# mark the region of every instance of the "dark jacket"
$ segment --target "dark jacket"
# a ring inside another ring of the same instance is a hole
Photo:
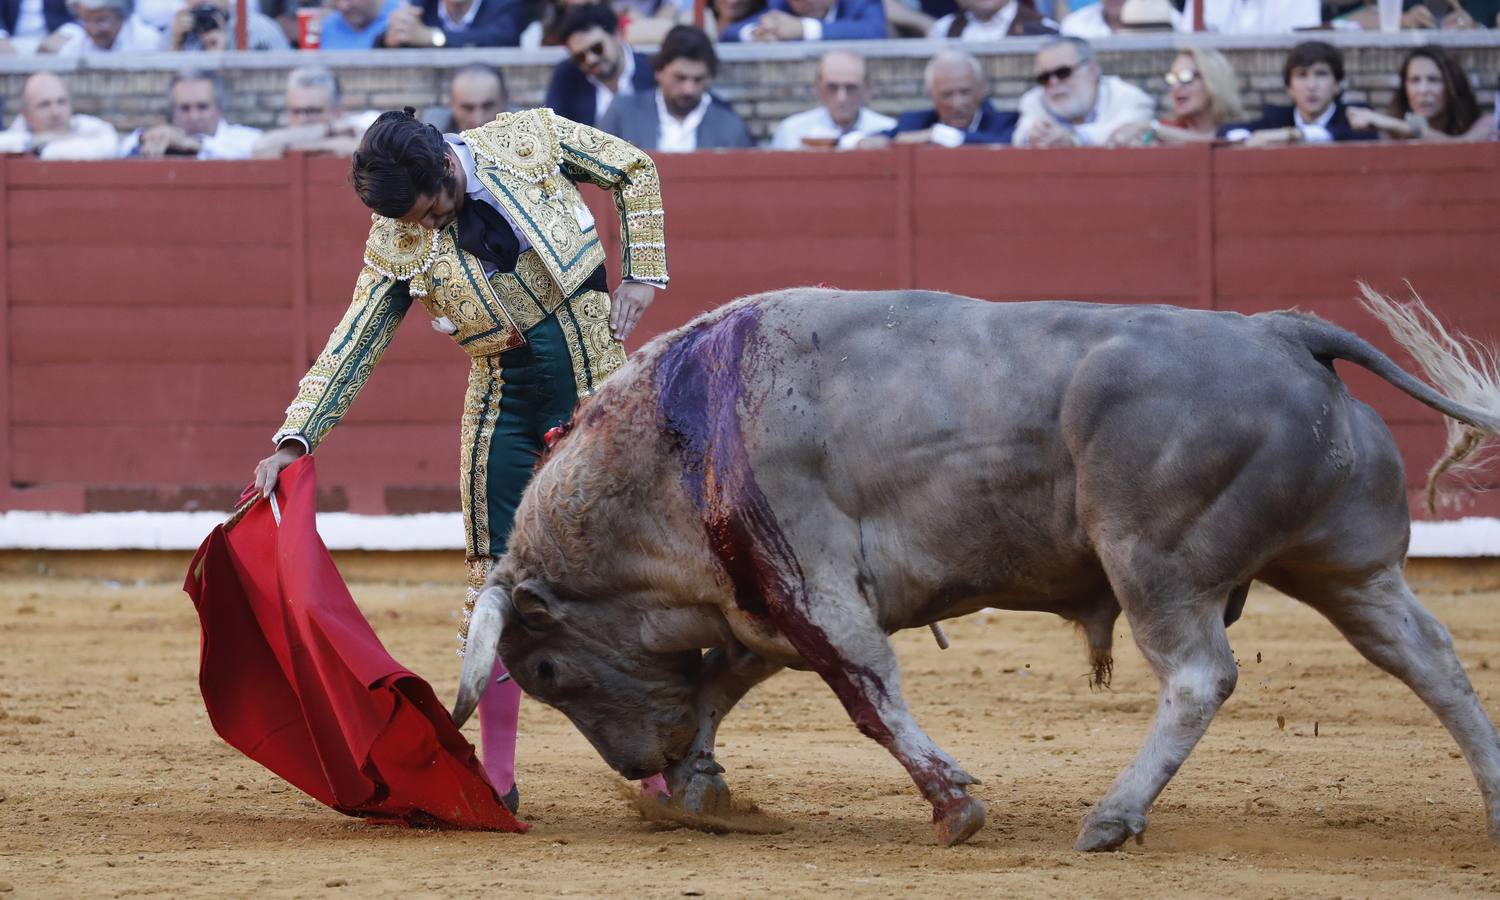
[[[657,150],[660,125],[655,89],[647,92],[617,97],[597,127],[644,150]],[[746,148],[756,146],[744,122],[728,105],[714,97],[697,131],[697,149]]]
[[[595,87],[579,67],[570,59],[563,59],[553,70],[546,92],[544,105],[563,117],[585,125],[595,125],[596,114]],[[636,94],[648,93],[656,88],[651,57],[631,49],[635,66],[631,81]]]
[[[884,10],[882,0],[837,0],[835,20],[823,25],[823,40],[883,39],[887,36]],[[720,36],[721,41],[730,42],[742,40],[742,32],[759,21],[760,13],[745,20],[734,23],[724,28]],[[791,13],[787,0],[769,0],[767,8]]]
[[[46,30],[49,34],[62,25],[73,20],[66,7],[66,0],[43,0],[43,12]],[[21,6],[21,0],[0,0],[0,26],[13,37]]]
[[[455,30],[444,29],[448,47],[487,47],[518,46],[520,35],[526,24],[525,5],[521,0],[475,0],[481,5],[475,17],[467,27]],[[439,10],[442,0],[422,0],[422,22],[429,27],[442,27]]]
[[[1028,0],[1017,0],[1018,7],[1007,34],[1011,36],[1031,36],[1056,34],[1059,30],[1059,23],[1042,15]],[[966,12],[958,9],[945,37],[952,38],[960,38],[967,25]]]
[[[1267,105],[1258,119],[1246,122],[1228,124],[1219,129],[1220,136],[1227,136],[1230,132],[1242,129],[1252,131],[1292,127],[1295,123],[1293,106]],[[1347,116],[1347,105],[1340,99],[1335,101],[1335,112],[1326,127],[1335,141],[1357,141],[1378,139],[1379,133],[1374,129],[1358,131],[1351,128]]]
[[[975,130],[965,132],[965,145],[998,144],[1009,145],[1012,141],[1013,133],[1019,119],[1018,114],[1013,112],[1001,112],[987,100],[981,108],[978,126]],[[905,112],[899,116],[896,126],[884,134],[893,138],[898,133],[925,130],[938,123],[938,114],[934,109]]]

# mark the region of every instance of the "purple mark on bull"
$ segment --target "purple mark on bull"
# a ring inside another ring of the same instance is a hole
[[[807,613],[808,589],[803,570],[750,466],[738,409],[744,390],[742,367],[758,330],[758,309],[746,305],[679,337],[659,358],[656,376],[659,422],[682,458],[684,487],[702,517],[710,545],[732,583],[737,607],[753,615],[769,619],[836,693],[862,733],[887,746],[893,737],[875,708],[871,689],[885,699],[889,693],[882,679],[867,667],[853,664],[843,656]]]

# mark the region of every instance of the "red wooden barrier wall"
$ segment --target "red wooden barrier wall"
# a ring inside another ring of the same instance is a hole
[[[1277,151],[1185,149],[1023,152],[917,150],[834,154],[705,154],[662,159],[673,282],[650,311],[635,344],[729,298],[754,291],[819,282],[846,288],[926,287],[1000,300],[1054,298],[1167,303],[1250,312],[1295,305],[1352,328],[1390,351],[1391,341],[1352,301],[1356,277],[1397,293],[1406,278],[1455,326],[1483,340],[1500,336],[1494,285],[1500,246],[1500,144],[1453,147],[1306,148]],[[368,220],[346,183],[347,162],[320,157],[261,163],[0,163],[0,363],[0,507],[62,510],[223,507],[247,480],[299,378],[348,302]],[[430,330],[418,308],[347,419],[320,450],[325,508],[370,512],[456,508],[457,431],[467,360],[449,339]],[[1358,370],[1346,369],[1352,390],[1379,408],[1397,435],[1416,484],[1442,444],[1439,417]],[[1480,497],[1460,513],[1500,514],[1500,499]],[[593,191],[598,221],[613,221],[605,195]]]

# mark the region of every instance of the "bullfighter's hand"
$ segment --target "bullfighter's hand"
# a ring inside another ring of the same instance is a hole
[[[274,492],[280,471],[305,454],[303,446],[297,441],[288,440],[283,442],[275,453],[259,462],[255,471],[255,490],[261,497],[268,497]]]
[[[636,282],[624,282],[617,288],[613,298],[610,319],[611,333],[616,340],[624,341],[636,327],[642,314],[654,299],[655,288],[647,284]]]

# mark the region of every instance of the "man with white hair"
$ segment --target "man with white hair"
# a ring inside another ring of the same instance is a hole
[[[59,29],[59,35],[66,34],[66,38],[56,51],[59,56],[67,57],[86,56],[125,52],[152,52],[163,48],[164,35],[136,15],[134,0],[68,0],[67,6],[76,21]]]
[[[881,148],[893,141],[900,143],[927,143],[949,147],[964,145],[1009,145],[1017,119],[1016,114],[999,111],[989,100],[990,84],[978,59],[971,54],[958,49],[944,49],[935,54],[924,70],[924,84],[933,108],[902,113],[894,128],[883,133],[858,139],[853,144],[865,149]],[[840,141],[840,147],[852,145],[848,138]]]
[[[1017,146],[1045,147],[1104,146],[1113,132],[1126,123],[1152,120],[1156,102],[1145,92],[1115,76],[1103,76],[1090,44],[1082,38],[1065,36],[1046,41],[1038,51],[1035,64],[1037,86],[1027,91],[1020,100],[1020,119],[1015,129],[1014,142]]]
[[[73,113],[69,93],[61,78],[50,72],[37,72],[28,78],[23,89],[21,113],[4,132],[0,132],[0,153],[19,154],[33,154],[45,160],[85,160],[114,158],[119,139],[114,128],[103,120],[90,116]]]
[[[341,89],[336,75],[329,69],[319,66],[305,66],[293,70],[288,74],[286,96],[286,127],[265,132],[255,143],[252,152],[253,158],[278,158],[291,151],[351,156],[365,131],[379,114],[372,112],[345,114],[342,108]]]
[[[772,141],[773,149],[796,150],[812,145],[806,141],[828,145],[849,132],[873,133],[895,127],[896,120],[863,106],[869,87],[864,58],[856,52],[848,50],[835,50],[824,54],[818,65],[814,88],[821,102],[819,107],[789,116],[776,127]]]

